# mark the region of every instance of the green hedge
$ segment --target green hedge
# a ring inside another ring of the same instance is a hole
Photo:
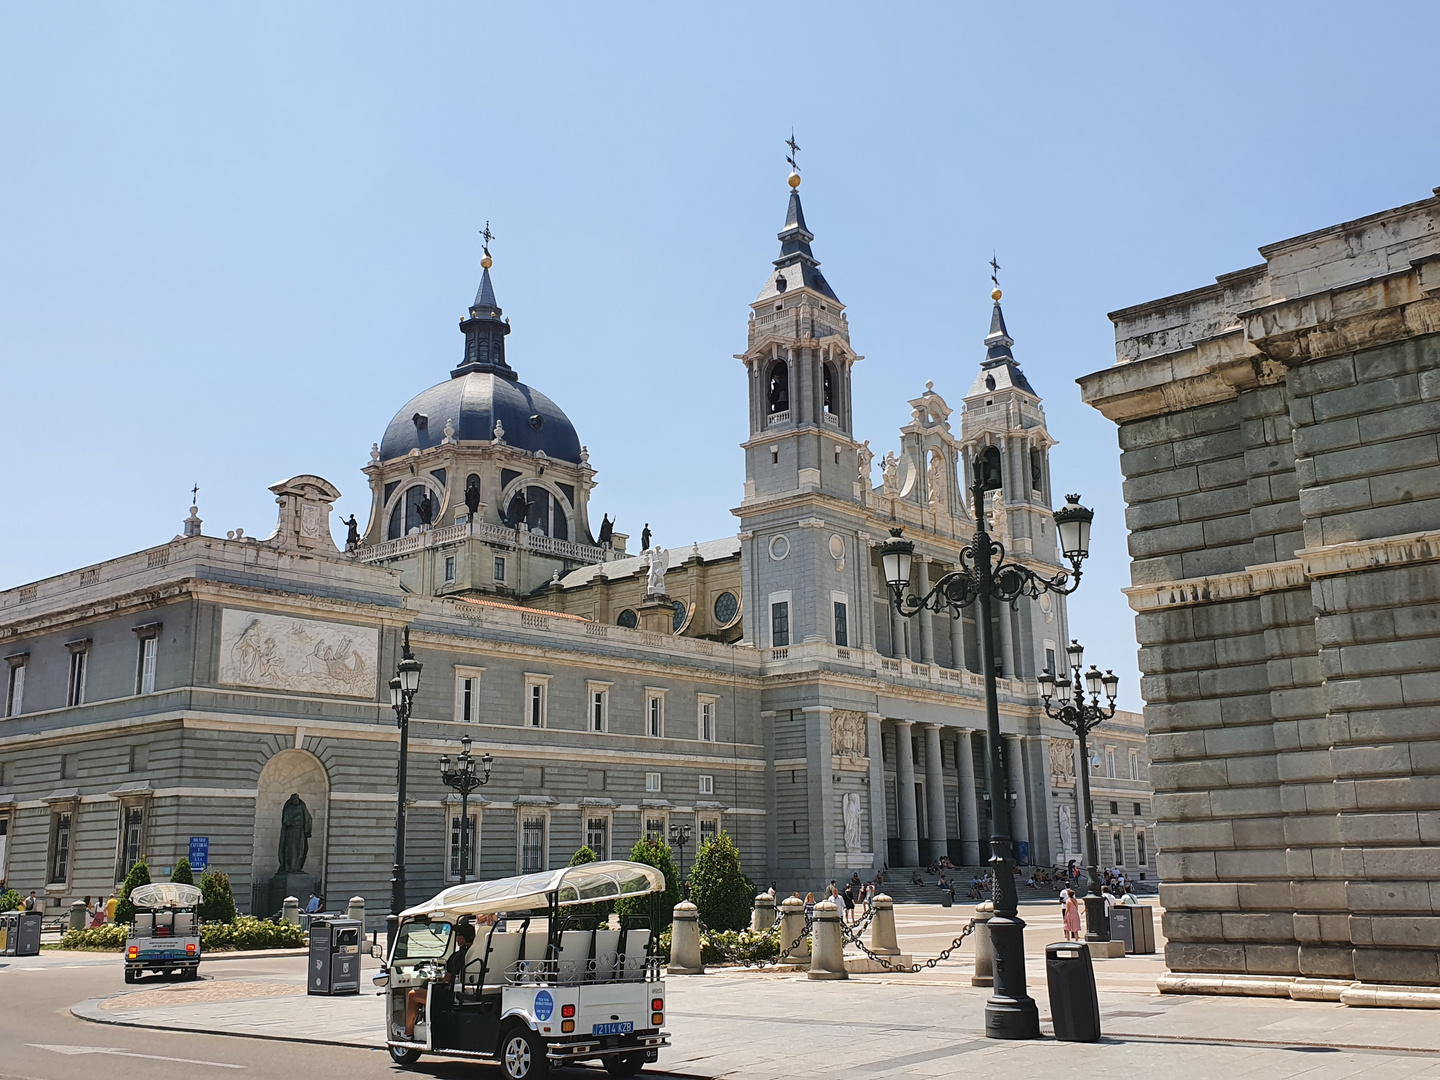
[[[125,947],[129,927],[124,924],[106,924],[98,927],[66,930],[62,936],[60,948],[70,950],[95,950],[118,951]]]
[[[19,910],[23,903],[23,896],[17,890],[9,889],[0,895],[0,912],[6,912]]]
[[[738,931],[748,928],[751,918],[751,909],[756,893],[755,886],[743,872],[738,849],[729,834],[723,831],[713,839],[701,844],[690,873],[690,899],[697,907],[701,921],[712,931]]]
[[[243,915],[237,917],[233,923],[206,923],[201,926],[202,951],[229,950],[250,950],[280,948],[297,948],[306,946],[306,936],[300,928],[288,923],[278,923]],[[116,923],[94,928],[65,931],[59,947],[69,950],[96,950],[119,951],[125,949],[129,925]]]
[[[745,929],[737,931],[717,931],[701,933],[701,959],[703,964],[710,966],[766,962],[777,959],[781,946],[778,931],[760,932]],[[672,929],[666,929],[657,940],[656,951],[665,962],[669,962],[672,944]]]
[[[123,882],[114,917],[114,924],[128,924],[134,922],[134,907],[130,900],[130,893],[137,887],[152,883],[148,866],[143,859],[137,861],[128,872]]]
[[[234,921],[237,914],[232,891],[228,875],[221,871],[208,869],[201,876],[199,885],[202,895],[200,906],[200,917],[207,923],[229,923]]]

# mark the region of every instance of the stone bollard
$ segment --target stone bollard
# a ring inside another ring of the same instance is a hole
[[[365,920],[365,899],[359,895],[349,899],[346,917],[351,920],[359,921],[362,937],[364,932]]]
[[[71,904],[69,915],[68,929],[73,930],[83,929],[87,926],[88,914],[84,900],[77,900]]]
[[[874,917],[871,926],[871,951],[881,956],[896,956],[900,955],[893,910],[893,900],[889,895],[879,894],[873,898]]]
[[[751,929],[757,932],[767,932],[775,925],[776,899],[768,893],[762,893],[755,898],[752,914]]]
[[[691,975],[705,973],[702,957],[698,910],[695,904],[683,900],[673,910],[671,953],[668,974]]]
[[[790,964],[809,967],[810,955],[803,932],[805,926],[804,901],[796,897],[789,897],[780,903],[779,908],[781,913],[780,936],[780,949],[790,951],[782,953],[778,962],[782,964]]]
[[[840,980],[848,978],[844,959],[842,934],[838,907],[834,901],[822,901],[815,906],[812,933],[813,946],[810,967],[807,978],[817,980]]]
[[[282,914],[282,921],[296,926],[300,925],[300,907],[298,899],[293,896],[288,896],[283,899]]]
[[[973,935],[975,942],[975,953],[974,970],[971,981],[973,986],[993,986],[993,945],[989,930],[988,923],[993,914],[993,902],[987,901],[976,906],[975,913],[976,925]]]

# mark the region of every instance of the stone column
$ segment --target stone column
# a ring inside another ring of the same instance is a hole
[[[946,804],[940,733],[940,724],[925,724],[925,745],[926,787],[928,810],[928,835],[929,859],[937,862],[948,853],[948,838]]]
[[[891,655],[896,658],[902,658],[906,656],[905,643],[905,619],[896,608],[892,601],[886,605],[890,611],[891,623]]]
[[[917,807],[915,800],[915,780],[913,762],[912,725],[910,721],[896,720],[895,724],[896,736],[896,802],[900,844],[900,861],[903,866],[916,866],[920,864],[918,837]]]
[[[1024,774],[1023,751],[1024,741],[1022,737],[1006,735],[1007,749],[1007,766],[1009,787],[1015,798],[1012,811],[1012,837],[1017,844],[1022,841],[1030,843],[1029,817]],[[1018,845],[1015,853],[1018,860]],[[996,812],[1005,812],[1003,808]]]
[[[958,733],[957,748],[957,758],[960,783],[959,832],[962,847],[962,865],[980,865],[979,823],[977,816],[977,793],[971,731],[963,730]]]
[[[918,616],[920,636],[920,661],[929,665],[935,662],[934,636],[932,611],[927,607],[923,607]],[[918,558],[916,562],[917,570],[917,588],[920,596],[925,596],[930,588],[929,563],[925,558]]]
[[[963,613],[957,610],[951,622],[951,667],[956,670],[961,671],[967,670],[965,651]]]
[[[1003,603],[996,603],[995,607],[998,613],[999,635],[997,654],[1001,664],[999,676],[1005,678],[1014,678],[1017,671],[1016,655],[1014,647],[1011,611],[1008,605]]]
[[[812,933],[812,951],[810,969],[806,978],[814,980],[842,980],[848,978],[843,955],[844,945],[837,903],[831,901],[822,901],[815,906]]]

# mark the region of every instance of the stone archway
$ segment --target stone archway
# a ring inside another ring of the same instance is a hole
[[[303,905],[307,898],[296,890],[307,892],[311,885],[323,885],[325,877],[328,819],[328,776],[324,766],[316,756],[305,750],[287,749],[274,754],[265,764],[258,780],[252,856],[252,914],[269,914],[278,910],[285,894],[296,895]],[[303,867],[274,882],[280,869],[280,845],[283,808],[292,794],[298,794],[311,815],[311,832]]]

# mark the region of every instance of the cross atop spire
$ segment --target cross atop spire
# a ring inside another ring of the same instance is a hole
[[[794,137],[794,130],[792,126],[792,131],[790,137],[784,144],[789,148],[790,153],[786,158],[787,163],[791,166],[792,174],[798,175],[800,171],[796,158],[801,148],[797,144]],[[798,186],[795,183],[791,186]]]
[[[998,273],[1001,268],[997,260],[997,256],[992,248],[992,259],[988,264],[992,269],[991,279],[997,291],[999,288]]]

